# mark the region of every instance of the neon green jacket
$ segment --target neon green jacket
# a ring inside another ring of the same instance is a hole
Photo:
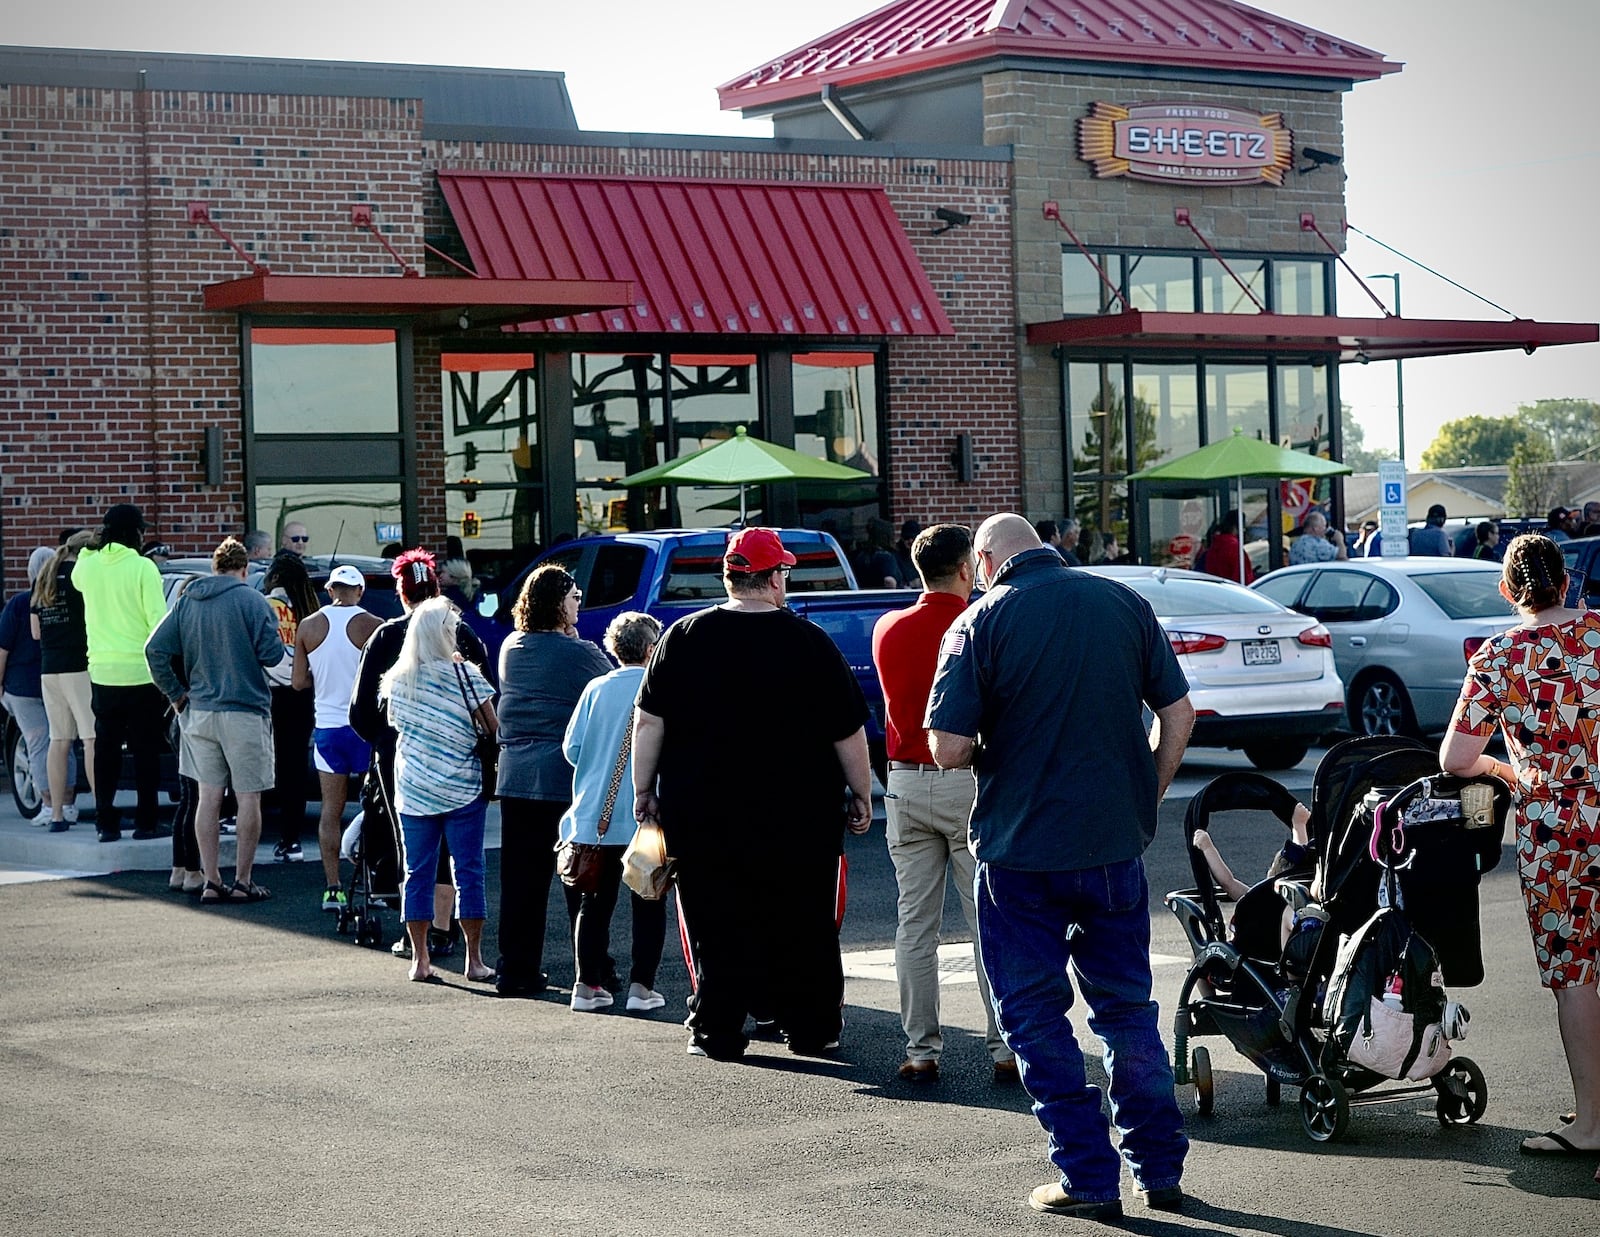
[[[100,550],[84,549],[79,555],[70,582],[83,596],[91,682],[109,686],[135,686],[153,682],[144,654],[145,642],[167,612],[160,575],[155,563],[122,544],[111,544]]]

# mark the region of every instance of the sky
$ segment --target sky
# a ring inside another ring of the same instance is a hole
[[[1521,317],[1550,321],[1600,321],[1600,241],[1593,230],[1600,203],[1600,78],[1591,65],[1600,37],[1600,5],[1593,0],[1341,0],[1267,0],[1260,8],[1378,51],[1407,67],[1379,81],[1360,83],[1346,96],[1344,159],[1346,186],[1349,223]],[[770,125],[719,111],[715,87],[870,10],[874,0],[811,0],[800,6],[748,0],[603,0],[590,6],[545,0],[478,0],[462,8],[421,0],[391,0],[378,8],[313,0],[274,0],[270,12],[200,0],[55,0],[10,8],[0,39],[11,44],[537,69],[563,71],[580,127],[600,131],[769,136]],[[1466,415],[1502,416],[1540,397],[1600,399],[1600,344],[1406,362],[1404,384],[1407,457],[1413,466],[1442,423]],[[1405,317],[1506,319],[1496,310],[1352,232],[1346,257],[1359,275],[1399,272]],[[1371,447],[1396,447],[1395,366],[1344,366],[1340,386]],[[1342,313],[1365,317],[1378,310],[1343,272],[1337,298]],[[1392,284],[1382,279],[1371,286],[1389,304]]]

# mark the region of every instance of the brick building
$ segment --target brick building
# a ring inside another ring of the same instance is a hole
[[[0,530],[9,587],[30,549],[122,500],[141,504],[155,534],[187,553],[209,550],[220,534],[304,520],[319,551],[375,552],[387,540],[435,544],[458,532],[485,558],[517,559],[562,533],[728,521],[727,490],[623,490],[617,479],[748,427],[765,438],[863,469],[868,479],[824,488],[765,486],[761,518],[861,534],[869,517],[972,520],[1011,507],[1037,518],[1071,512],[1157,562],[1182,559],[1173,544],[1229,501],[1220,490],[1129,485],[1126,474],[1238,428],[1337,456],[1340,362],[1595,338],[1531,324],[1448,324],[1337,318],[1332,270],[1343,224],[1341,94],[1397,66],[1371,52],[1224,0],[1192,0],[1193,20],[1127,22],[1099,0],[949,4],[932,20],[911,0],[818,39],[721,87],[723,106],[774,119],[773,140],[583,133],[559,74],[0,47],[0,148],[7,170],[0,233]],[[1276,484],[1245,494],[1277,539],[1285,509]],[[1124,148],[1139,119],[1157,152],[1143,161]]]

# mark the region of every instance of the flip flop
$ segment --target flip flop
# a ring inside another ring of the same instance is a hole
[[[1582,1148],[1575,1145],[1557,1131],[1551,1131],[1523,1141],[1520,1145],[1522,1155],[1541,1157],[1592,1157],[1600,1154],[1600,1148]],[[1554,1148],[1539,1147],[1531,1145],[1538,1138],[1556,1144]]]

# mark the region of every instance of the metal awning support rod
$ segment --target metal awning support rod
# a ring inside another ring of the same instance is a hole
[[[1346,228],[1401,258],[1473,297],[1516,321],[1526,321],[1522,317],[1449,277],[1354,226],[1346,221]]]
[[[478,273],[431,244],[424,241],[425,250],[466,275],[473,278],[480,278]]]
[[[252,257],[210,218],[208,203],[191,200],[187,206],[187,216],[189,224],[205,226],[210,229],[232,249],[239,258],[249,266],[256,275],[270,275],[270,268]]]
[[[1301,231],[1313,231],[1328,250],[1351,276],[1386,317],[1396,317],[1350,265],[1341,252],[1317,226],[1314,215],[1309,212],[1302,212],[1300,216]]]
[[[357,203],[351,205],[351,222],[354,227],[368,232],[375,237],[401,268],[403,275],[407,277],[420,277],[420,273],[405,260],[381,232],[376,228],[373,218],[371,205],[366,203]]]
[[[1189,229],[1240,288],[1261,313],[1267,313],[1266,307],[1247,284],[1238,275],[1192,222],[1188,208],[1184,207],[1176,207],[1174,213],[1175,222]]]
[[[1074,245],[1090,264],[1106,288],[1125,310],[1131,311],[1132,307],[1120,289],[1107,275],[1101,263],[1097,261],[1087,248],[1062,217],[1060,213],[1059,202],[1046,200],[1043,204],[1043,216],[1047,219],[1053,219],[1068,236]]]

